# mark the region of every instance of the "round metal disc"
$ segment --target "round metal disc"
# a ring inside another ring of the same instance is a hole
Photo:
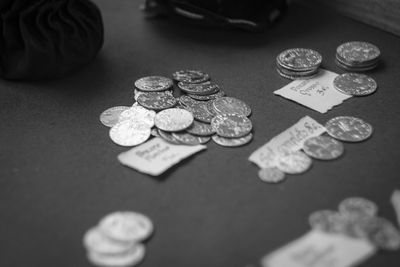
[[[214,117],[211,121],[211,125],[218,135],[222,137],[235,138],[242,137],[250,133],[252,129],[252,124],[250,120],[246,116],[242,115],[234,114],[222,114]]]
[[[334,138],[342,141],[353,142],[360,142],[365,140],[369,138],[373,133],[373,129],[371,125],[360,119],[355,117],[345,116],[340,116],[330,119],[325,125],[328,134]]]
[[[344,150],[343,144],[330,137],[324,136],[315,136],[317,137],[312,137],[306,140],[303,145],[303,151],[309,156],[317,159],[324,160],[331,160],[335,159],[339,157],[343,154]]]
[[[163,91],[168,89],[172,87],[174,82],[170,79],[165,77],[159,76],[147,76],[149,77],[144,77],[139,79],[135,81],[135,87],[139,89],[140,90],[148,92]]]
[[[375,92],[377,88],[377,84],[374,79],[368,76],[363,74],[353,73],[347,73],[340,75],[335,78],[333,83],[335,88],[339,91],[347,95],[362,96],[371,94]]]
[[[184,109],[172,108],[170,109],[166,109],[158,113],[155,118],[155,123],[156,127],[162,130],[170,132],[175,132],[184,130],[191,126],[193,122],[194,118],[191,112],[188,111]]]

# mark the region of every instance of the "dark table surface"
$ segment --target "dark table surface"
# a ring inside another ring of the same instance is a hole
[[[147,256],[141,266],[231,266],[242,266],[257,262],[265,254],[304,234],[309,228],[307,221],[309,213],[319,209],[335,209],[342,199],[352,196],[362,196],[377,202],[381,215],[395,222],[395,215],[389,199],[393,189],[399,188],[400,130],[400,38],[343,17],[315,9],[293,6],[283,21],[268,31],[259,34],[197,27],[167,19],[146,20],[138,9],[139,1],[116,1],[98,0],[105,23],[105,44],[97,59],[82,71],[64,79],[48,82],[0,82],[0,119],[2,123],[0,135],[0,266],[9,267],[45,266],[70,267],[89,267],[82,244],[82,235],[107,213],[119,210],[133,210],[149,215],[156,227],[156,232],[147,245]],[[205,70],[224,88],[228,95],[242,99],[252,107],[255,138],[249,145],[236,149],[224,148],[210,142],[207,150],[187,160],[158,178],[152,178],[120,165],[116,156],[127,149],[113,144],[108,135],[108,129],[99,123],[99,114],[108,107],[133,104],[133,83],[137,78],[148,75],[166,75],[183,68],[197,68]],[[382,61],[379,68],[369,73],[379,84],[379,90],[371,96],[351,99],[325,114],[321,114],[271,94],[289,82],[277,74],[274,68],[276,54],[289,47],[308,47],[319,51],[324,57],[323,68],[341,73],[334,63],[335,48],[340,44],[351,40],[364,40],[375,44],[382,50]],[[330,162],[314,162],[312,169],[303,175],[291,176],[283,183],[276,185],[263,184],[257,177],[258,168],[246,159],[253,151],[307,114],[322,123],[335,116],[350,115],[363,118],[376,128],[373,137],[364,143],[345,144],[346,154],[338,160]],[[380,253],[361,265],[367,267],[399,267],[400,253]]]

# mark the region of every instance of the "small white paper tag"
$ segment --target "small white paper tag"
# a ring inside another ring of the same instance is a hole
[[[320,135],[326,131],[323,125],[320,124],[309,116],[305,116],[299,121],[295,124],[280,134],[276,136],[267,143],[262,146],[252,153],[249,158],[250,161],[256,164],[261,168],[264,168],[276,166],[277,161],[279,156],[285,153],[293,152],[301,149],[304,143],[308,138]]]
[[[261,265],[264,267],[350,267],[360,263],[370,257],[376,252],[376,248],[367,239],[357,239],[338,234],[331,234],[316,230],[312,230],[307,234],[272,253],[264,257],[261,261]]]
[[[122,153],[117,156],[120,163],[135,169],[141,172],[155,176],[158,176],[168,169],[182,160],[206,148],[204,145],[188,146],[171,144],[158,137],[156,137],[149,141],[128,151]]]
[[[345,100],[352,97],[338,91],[334,88],[333,81],[339,74],[326,70],[320,69],[319,74],[313,78],[305,80],[295,80],[282,88],[273,92],[275,94],[287,98],[321,113],[325,113],[333,107],[340,104]]]

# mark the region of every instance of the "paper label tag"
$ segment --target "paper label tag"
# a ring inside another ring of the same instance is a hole
[[[321,113],[325,113],[333,107],[340,104],[345,100],[352,97],[338,91],[334,88],[333,81],[338,74],[326,70],[320,69],[319,73],[316,77],[305,80],[295,80],[282,88],[273,92],[275,94],[287,98]]]
[[[295,124],[280,134],[276,136],[267,143],[262,146],[252,153],[249,158],[250,161],[256,164],[261,168],[264,168],[276,166],[277,161],[280,155],[287,153],[296,151],[301,149],[304,143],[308,138],[320,135],[326,131],[323,125],[320,124],[309,116],[305,116],[299,121]]]
[[[155,176],[159,175],[182,160],[206,148],[204,145],[188,146],[171,144],[158,137],[157,137],[139,146],[118,155],[118,159],[122,164],[135,169],[141,172]]]
[[[261,261],[261,265],[264,267],[347,267],[353,266],[365,260],[376,252],[376,248],[367,239],[357,239],[338,234],[331,234],[316,230],[313,230],[302,237],[296,240],[264,257]]]

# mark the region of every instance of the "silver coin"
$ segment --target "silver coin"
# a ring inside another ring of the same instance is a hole
[[[200,95],[188,94],[189,97],[195,100],[202,101],[207,101],[212,100],[225,96],[225,92],[221,90],[219,90],[219,91],[213,94],[207,95]]]
[[[313,74],[307,75],[306,76],[300,75],[289,75],[284,73],[279,69],[278,68],[276,69],[279,75],[284,78],[294,80],[304,80],[311,79],[318,75],[318,70],[313,72]]]
[[[210,136],[214,134],[215,132],[213,128],[212,128],[210,124],[201,122],[195,120],[192,125],[188,128],[186,130],[188,133],[193,134],[199,136]]]
[[[301,48],[295,48],[289,49],[284,51],[278,55],[277,60],[278,64],[288,69],[297,70],[308,70],[318,68],[322,62],[322,56],[318,52],[311,49]]]
[[[137,89],[134,89],[134,100],[137,101],[138,97],[142,94],[147,93],[145,91],[141,91]]]
[[[367,199],[359,197],[352,197],[344,200],[339,204],[339,211],[344,215],[349,218],[359,218],[372,217],[377,215],[378,209],[377,205],[373,202]]]
[[[211,121],[211,125],[218,135],[222,137],[235,138],[243,137],[251,132],[252,128],[252,124],[250,120],[246,116],[237,114],[221,114],[214,117]]]
[[[109,131],[109,135],[112,141],[117,144],[123,146],[135,146],[144,143],[150,136],[151,129],[145,124],[129,120],[124,121],[120,122],[113,126]]]
[[[156,113],[155,111],[147,109],[141,106],[135,106],[124,111],[120,114],[119,121],[130,120],[139,123],[141,123],[145,124],[150,128],[154,126],[154,120]]]
[[[152,234],[154,227],[152,221],[146,216],[140,213],[128,211],[120,211],[118,212],[114,212],[106,216],[100,220],[99,225],[99,229],[110,239],[122,242],[136,242],[144,240],[148,238]]]
[[[166,109],[158,113],[155,118],[155,123],[156,127],[162,130],[170,132],[175,132],[184,130],[191,126],[191,123],[192,125],[194,119],[192,113],[188,111],[183,109],[172,108],[170,109]]]
[[[221,114],[238,114],[246,116],[250,116],[251,112],[251,109],[247,104],[240,100],[236,98],[230,97],[223,97],[213,100],[212,105],[216,113]]]
[[[172,87],[173,85],[173,81],[169,78],[164,77],[160,76],[147,76],[149,77],[144,77],[139,79],[135,81],[135,86],[140,90],[148,92],[164,91]]]
[[[209,75],[199,70],[183,70],[173,73],[173,76],[174,80],[187,83],[201,83],[209,80],[210,79]]]
[[[329,210],[321,210],[312,213],[309,217],[309,223],[312,228],[318,230],[323,231],[329,233],[343,234],[347,234],[350,223],[348,219],[338,212]]]
[[[340,58],[344,59],[348,62],[356,63],[360,63],[367,62],[375,60],[380,56],[380,52],[379,48],[372,44],[366,42],[352,41],[353,42],[348,42],[341,45],[337,48],[337,54]]]
[[[176,132],[172,133],[173,138],[174,137],[180,142],[183,144],[188,145],[197,145],[207,143],[210,139],[210,137],[206,137],[196,136],[186,132]]]
[[[277,63],[276,69],[277,67],[278,72],[280,72],[284,74],[289,76],[300,77],[306,77],[311,76],[315,74],[319,71],[319,68],[311,69],[312,70],[300,71],[287,69],[278,64]]]
[[[312,161],[307,155],[302,152],[298,151],[290,153],[280,156],[277,163],[277,167],[282,171],[289,174],[296,174],[303,173],[309,169],[311,167]]]
[[[106,236],[104,234],[97,226],[88,230],[85,234],[83,240],[84,245],[87,249],[96,253],[105,254],[118,254],[125,253],[132,249],[135,243],[123,243],[114,241],[110,239]]]
[[[343,144],[330,137],[324,136],[315,136],[317,137],[312,137],[306,140],[303,145],[303,151],[309,156],[317,159],[324,160],[331,160],[335,159],[339,157],[343,154],[344,150]]]
[[[197,101],[187,95],[181,95],[178,99],[179,103],[180,103],[184,106],[192,106],[202,102],[198,101]]]
[[[212,140],[217,144],[221,146],[228,147],[237,147],[245,145],[249,143],[253,138],[253,134],[251,133],[248,134],[242,137],[236,138],[228,138],[215,135],[212,136]]]
[[[208,95],[217,93],[219,90],[219,86],[213,82],[209,81],[206,82],[193,84],[194,83],[186,83],[180,82],[178,83],[178,87],[183,91],[189,94],[200,95]]]
[[[264,168],[259,170],[258,175],[261,180],[268,183],[277,183],[282,182],[285,178],[285,174],[277,168],[276,167],[273,167],[269,168]]]
[[[360,142],[365,140],[369,138],[373,133],[373,129],[371,125],[362,120],[358,118],[347,116],[341,116],[330,119],[325,125],[328,134],[334,138],[342,141],[353,142]]]
[[[104,125],[108,127],[112,127],[116,124],[118,123],[120,114],[124,111],[130,108],[131,107],[125,106],[115,106],[117,107],[112,107],[102,112],[99,118],[100,118],[100,122]]]
[[[137,100],[139,104],[146,108],[154,110],[161,110],[173,107],[177,104],[177,100],[172,95],[162,92],[149,92],[139,96]]]
[[[143,259],[145,255],[145,246],[142,244],[136,244],[133,248],[127,252],[122,254],[111,255],[96,253],[92,251],[88,251],[87,256],[89,262],[96,266],[105,267],[121,267],[134,266],[140,263]]]
[[[192,106],[187,106],[184,108],[191,112],[196,120],[207,123],[210,123],[213,118],[215,115],[209,108],[209,106],[204,102],[199,102],[195,104],[190,105]]]
[[[178,145],[182,145],[182,143],[177,139],[173,136],[171,132],[168,132],[158,129],[158,133],[161,138],[165,141],[171,144]]]
[[[400,250],[400,234],[397,228],[389,221],[383,218],[379,217],[373,217],[369,220],[363,221],[363,229],[366,231],[368,239],[376,246],[381,249],[388,250]]]
[[[377,84],[374,79],[368,76],[363,74],[351,73],[347,73],[340,75],[335,78],[333,83],[335,88],[339,91],[345,94],[349,95],[360,96],[367,95],[371,94],[375,92],[377,88]]]
[[[337,66],[344,70],[354,72],[363,72],[371,70],[377,67],[377,64],[372,64],[367,66],[359,67],[351,65],[347,65],[347,64],[342,62],[338,59],[335,59],[335,62]]]

